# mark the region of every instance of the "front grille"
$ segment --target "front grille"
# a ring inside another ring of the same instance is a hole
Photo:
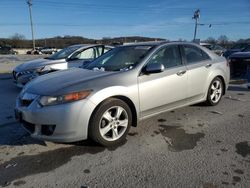
[[[56,125],[42,125],[41,128],[41,133],[42,135],[51,136],[53,134],[56,127]]]

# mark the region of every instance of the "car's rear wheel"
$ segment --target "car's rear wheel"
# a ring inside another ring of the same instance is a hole
[[[224,86],[222,80],[218,77],[217,77],[213,79],[209,87],[207,97],[206,104],[210,106],[214,106],[218,104],[219,103],[221,99],[223,94]]]
[[[94,112],[91,118],[89,126],[89,134],[92,139],[97,142],[104,146],[108,147],[117,145],[123,142],[126,138],[126,136],[132,123],[132,114],[130,109],[128,105],[124,102],[118,99],[109,99],[105,101],[99,106],[97,108]]]

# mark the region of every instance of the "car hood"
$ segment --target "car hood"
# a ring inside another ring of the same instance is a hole
[[[250,58],[250,52],[238,52],[233,54],[229,57],[232,58]]]
[[[60,63],[66,62],[65,59],[53,60],[42,58],[44,59],[37,59],[30,61],[24,63],[17,66],[14,70],[17,71],[31,70],[34,69],[48,65],[50,65]]]
[[[25,89],[24,87],[25,92],[27,92],[40,95],[49,95],[49,96],[65,94],[65,93],[77,91],[85,89],[92,89],[93,85],[93,82],[89,83],[89,81],[97,80],[98,78],[102,78],[111,74],[115,74],[115,72],[111,72],[97,71],[90,70],[77,68],[72,68],[70,69],[47,74],[36,78],[26,85]]]
[[[232,53],[241,51],[241,49],[231,49],[226,51]]]

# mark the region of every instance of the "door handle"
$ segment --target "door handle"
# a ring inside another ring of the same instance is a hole
[[[177,75],[180,76],[184,75],[186,72],[186,70],[182,70],[178,72]]]
[[[213,65],[212,64],[208,64],[204,67],[209,68]]]

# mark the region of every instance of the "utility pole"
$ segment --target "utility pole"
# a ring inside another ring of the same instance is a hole
[[[27,0],[27,3],[29,7],[30,22],[31,26],[32,37],[33,45],[33,50],[35,50],[35,46],[34,31],[33,27],[32,12],[32,7],[31,9],[32,5],[32,0]]]
[[[197,31],[198,22],[200,17],[200,11],[198,8],[194,13],[194,17],[193,15],[192,19],[195,19],[195,28],[193,41],[195,41],[196,37]]]

